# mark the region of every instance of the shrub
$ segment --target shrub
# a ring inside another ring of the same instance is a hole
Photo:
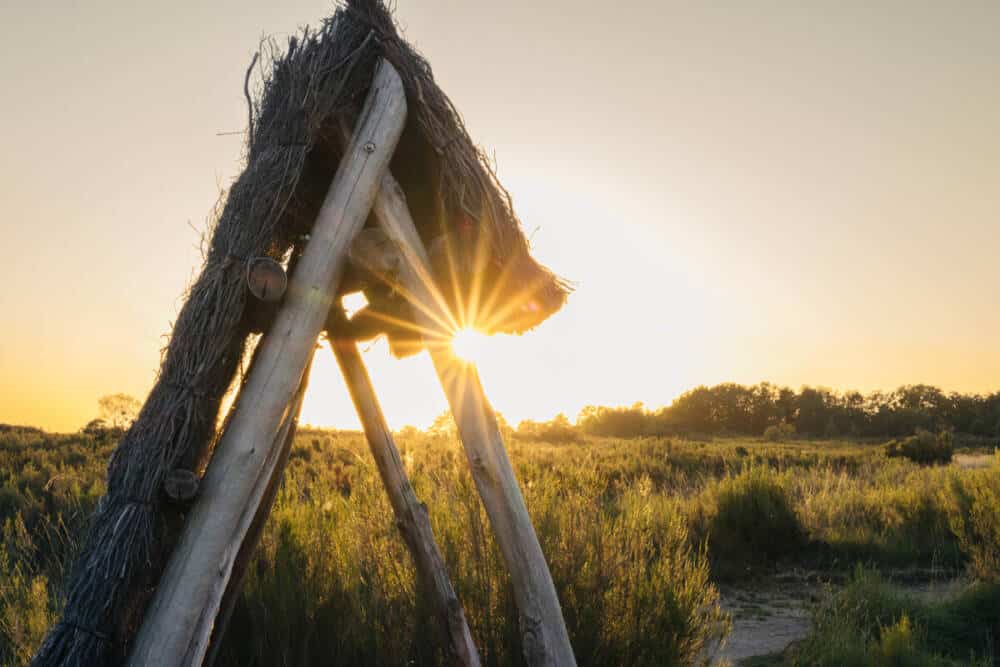
[[[903,457],[922,465],[945,464],[950,463],[954,454],[953,437],[951,431],[943,431],[935,434],[919,428],[915,434],[901,441],[892,441],[886,445],[886,454],[890,457]]]
[[[24,573],[19,565],[9,567],[4,558],[0,558],[0,569],[6,570],[4,579],[0,584],[0,635],[4,639],[0,643],[0,659],[5,664],[27,664],[55,618],[54,611],[50,605],[48,583],[45,576],[32,577]]]
[[[723,574],[732,574],[750,567],[770,564],[779,558],[793,555],[805,544],[805,535],[799,520],[792,507],[783,476],[763,466],[751,466],[736,476],[723,479],[707,493],[715,493],[715,510],[708,520],[707,531],[708,545],[714,562]]]
[[[995,636],[998,629],[997,612],[1000,605],[1000,586],[973,586],[950,598],[928,602],[901,593],[872,571],[858,567],[847,586],[837,593],[830,593],[814,611],[811,635],[799,644],[790,662],[794,665],[817,667],[851,665],[935,667],[957,667],[961,665],[991,665],[990,656],[996,654]]]
[[[969,471],[964,475],[952,475],[947,501],[949,522],[963,552],[968,559],[968,568],[978,578],[985,581],[1000,582],[1000,471],[992,469]]]
[[[779,424],[768,426],[764,431],[763,436],[765,440],[772,442],[778,442],[787,440],[791,438],[795,435],[795,428],[790,424],[783,422]]]
[[[585,406],[578,415],[577,426],[583,432],[591,435],[611,437],[634,438],[661,433],[664,426],[658,413],[650,412],[640,403],[636,403],[629,407]]]
[[[519,423],[516,432],[516,437],[527,440],[540,441],[559,444],[580,441],[580,435],[578,431],[569,421],[565,414],[561,413],[548,422],[537,422],[529,420],[524,420]]]

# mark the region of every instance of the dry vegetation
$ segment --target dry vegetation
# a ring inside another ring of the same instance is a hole
[[[682,665],[704,660],[730,627],[714,583],[766,577],[780,566],[849,573],[859,562],[869,565],[816,608],[813,635],[783,659],[790,664],[963,664],[991,659],[1000,602],[1000,467],[930,466],[887,455],[884,445],[835,440],[769,442],[761,438],[612,438],[587,435],[561,421],[550,428],[535,424],[511,440],[511,454],[561,598],[580,665]],[[442,664],[442,645],[424,609],[407,555],[361,436],[354,432],[308,431],[299,433],[284,484],[229,629],[219,664]],[[64,570],[86,517],[103,490],[103,469],[116,437],[114,431],[58,436],[27,429],[8,429],[0,433],[0,664],[24,664],[60,608]],[[398,438],[404,461],[421,499],[427,502],[435,531],[487,665],[522,665],[513,598],[460,448],[442,419],[430,434],[408,429]],[[874,572],[902,569],[962,573],[979,582],[954,600],[936,606],[896,595]]]

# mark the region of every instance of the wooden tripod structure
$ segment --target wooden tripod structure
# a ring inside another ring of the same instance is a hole
[[[129,665],[194,666],[212,660],[240,583],[242,573],[262,530],[285,464],[317,338],[326,325],[347,261],[349,248],[371,212],[401,258],[400,281],[451,408],[474,479],[512,579],[527,664],[563,666],[576,665],[555,589],[494,417],[474,366],[455,358],[427,256],[401,189],[387,169],[406,119],[406,100],[400,76],[388,62],[381,60],[364,107],[322,205],[307,245],[290,279],[276,319],[259,344],[256,358],[200,485],[200,496],[192,509],[130,652]],[[437,610],[456,665],[480,665],[479,655],[433,536],[425,507],[419,502],[407,477],[354,340],[338,339],[336,330],[328,332],[404,539]]]

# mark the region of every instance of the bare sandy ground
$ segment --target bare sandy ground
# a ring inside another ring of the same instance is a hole
[[[956,454],[953,460],[953,464],[963,468],[983,468],[990,467],[993,463],[995,459],[994,455],[990,454]]]
[[[816,584],[804,583],[776,583],[754,588],[722,590],[722,606],[733,615],[733,630],[723,647],[716,657],[719,664],[729,663],[734,665],[747,658],[782,652],[789,644],[805,637],[809,630],[809,607],[818,597],[821,588]]]

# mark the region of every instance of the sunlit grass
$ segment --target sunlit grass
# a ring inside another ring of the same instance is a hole
[[[677,665],[694,663],[728,626],[712,580],[759,576],[783,567],[844,569],[863,561],[885,569],[916,568],[993,580],[1000,574],[1000,468],[922,467],[907,460],[886,458],[883,447],[842,441],[764,442],[752,439],[689,440],[654,437],[626,440],[577,434],[546,440],[536,426],[508,439],[510,456],[556,585],[579,664]],[[362,435],[355,432],[301,431],[297,437],[282,490],[264,532],[218,664],[446,664],[437,627],[414,578],[412,565]],[[65,519],[69,535],[78,537],[102,487],[104,465],[114,443],[82,434],[67,436],[26,433],[0,435],[0,664],[23,664],[60,610],[63,578],[74,544],[55,528]],[[453,428],[442,428],[426,433],[409,428],[397,438],[402,460],[420,499],[427,504],[435,534],[487,665],[522,665],[517,615],[508,577]],[[574,429],[566,422],[554,434]]]

